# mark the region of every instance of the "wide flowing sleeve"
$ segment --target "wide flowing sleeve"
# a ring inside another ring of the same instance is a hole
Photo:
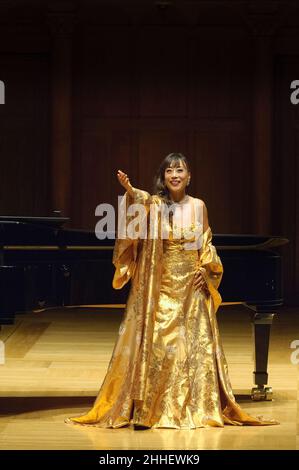
[[[199,258],[199,267],[207,284],[209,292],[213,300],[215,313],[220,305],[222,301],[221,295],[218,291],[218,288],[221,282],[224,270],[220,257],[218,255],[215,247],[212,243],[212,232],[209,226],[208,229],[203,233],[202,240],[202,245]]]
[[[121,289],[134,275],[136,269],[137,263],[138,247],[140,242],[140,238],[130,238],[127,234],[127,229],[129,224],[132,220],[132,215],[128,215],[128,209],[131,204],[142,204],[145,210],[141,215],[140,223],[144,223],[144,218],[148,215],[152,197],[148,192],[133,187],[133,197],[127,191],[122,198],[119,206],[118,221],[118,231],[122,232],[121,238],[117,235],[114,247],[112,261],[115,267],[115,271],[112,283],[113,289]]]

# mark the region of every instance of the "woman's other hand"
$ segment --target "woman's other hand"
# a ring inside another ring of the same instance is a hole
[[[193,286],[195,289],[196,290],[203,290],[208,296],[209,292],[208,287],[206,282],[201,271],[199,270],[197,271],[196,272],[194,276],[193,285]]]

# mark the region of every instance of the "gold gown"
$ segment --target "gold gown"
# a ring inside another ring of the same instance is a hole
[[[113,287],[120,290],[131,278],[131,286],[126,307],[107,372],[92,408],[84,415],[66,419],[67,423],[96,426],[106,428],[118,428],[132,423],[155,428],[193,429],[200,427],[232,425],[255,425],[278,424],[275,420],[250,416],[236,403],[229,378],[227,365],[218,331],[216,313],[222,300],[218,290],[223,274],[223,267],[212,241],[212,234],[210,226],[202,235],[201,249],[184,249],[185,237],[173,238],[173,229],[170,224],[169,239],[116,239],[112,260],[116,269],[113,280]],[[148,220],[150,204],[157,209],[162,205],[159,196],[150,194],[145,191],[134,189],[134,198],[125,193],[122,204],[127,208],[131,203],[143,203]],[[208,287],[208,292],[195,290],[193,286],[194,274],[200,268]],[[158,209],[152,222],[156,228],[161,229],[161,214]],[[199,222],[195,220],[186,228],[195,233]],[[125,215],[126,227],[131,219]]]

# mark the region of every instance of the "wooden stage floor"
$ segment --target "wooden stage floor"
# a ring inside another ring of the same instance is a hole
[[[131,426],[117,429],[105,429],[65,425],[63,418],[80,414],[89,409],[105,375],[117,335],[123,310],[107,308],[77,308],[55,309],[42,312],[19,315],[14,325],[2,327],[0,338],[5,344],[5,361],[0,367],[0,449],[175,449],[299,449],[299,402],[299,366],[291,363],[291,342],[299,338],[299,308],[281,308],[273,323],[269,359],[269,385],[273,387],[274,397],[273,402],[252,402],[248,395],[252,387],[253,353],[249,313],[243,306],[221,306],[217,314],[224,347],[229,366],[230,377],[238,402],[251,414],[272,417],[281,422],[280,426],[248,427],[201,428],[193,430],[159,429],[136,431]]]

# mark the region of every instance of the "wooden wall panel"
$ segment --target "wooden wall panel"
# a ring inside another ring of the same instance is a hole
[[[0,52],[0,68],[1,78],[6,86],[5,93],[6,103],[0,106],[0,155],[1,161],[0,184],[0,212],[4,215],[49,215],[49,185],[50,181],[49,174],[49,76],[49,58],[46,54],[20,53],[22,54],[13,53],[5,54]]]
[[[207,206],[209,215],[209,221],[213,232],[220,231],[218,227],[222,227],[221,231],[225,233],[228,229],[231,207],[230,209],[229,188],[229,182],[231,181],[230,164],[230,136],[228,132],[214,131],[216,132],[202,133],[198,132],[196,135],[195,151],[196,159],[195,171],[196,175],[196,184],[195,195],[204,200]]]
[[[140,28],[136,40],[138,63],[139,90],[140,95],[139,102],[139,115],[145,117],[167,117],[188,116],[188,98],[190,70],[188,32],[186,28],[170,26],[166,27],[150,26]]]
[[[133,98],[132,94],[136,91],[133,86],[134,64],[134,56],[132,55],[133,43],[132,33],[128,27],[119,27],[112,26],[108,27],[99,27],[97,33],[85,31],[81,31],[79,36],[75,42],[75,74],[74,78],[80,88],[81,112],[82,116],[93,116],[112,117],[119,116],[128,117],[132,112]]]
[[[151,192],[153,177],[163,157],[173,151],[180,151],[188,157],[193,168],[192,183],[189,189],[200,197],[208,199],[213,213],[216,227],[228,231],[231,224],[240,231],[249,229],[251,216],[235,218],[236,214],[244,214],[241,204],[250,199],[251,184],[242,184],[243,195],[239,198],[231,197],[231,188],[238,188],[236,180],[247,181],[246,176],[236,175],[234,168],[250,170],[250,127],[252,91],[250,80],[250,42],[240,29],[223,40],[224,30],[216,34],[212,29],[190,34],[188,28],[148,26],[141,28],[103,28],[96,37],[93,30],[80,41],[75,59],[75,75],[74,79],[76,111],[76,149],[81,148],[80,140],[96,135],[105,135],[107,140],[105,153],[98,147],[98,165],[105,163],[106,171],[112,160],[114,168],[121,166],[131,177],[135,185]],[[202,169],[199,165],[202,150],[196,142],[199,133],[203,140],[206,181],[216,173],[222,176],[211,194],[211,185],[199,181]],[[115,179],[107,177],[104,183],[106,190],[95,189],[100,200],[104,196],[114,199]],[[219,188],[222,202],[226,201],[224,218],[217,205]],[[236,35],[241,59],[237,62]],[[128,142],[124,151],[118,140]],[[80,159],[85,158],[82,150],[77,162],[81,169]],[[208,38],[209,49],[205,45],[204,32]],[[113,45],[109,49],[109,59],[106,47],[108,43]],[[248,53],[245,61],[241,52]],[[246,148],[242,149],[241,142],[246,142]],[[76,223],[83,224],[82,220],[76,218]],[[236,153],[235,148],[240,149],[240,155]],[[235,53],[228,57],[232,48]],[[117,73],[114,65],[119,63]],[[76,174],[81,178],[81,170]],[[85,160],[85,168],[89,171]],[[89,222],[84,218],[84,224]]]
[[[280,55],[276,60],[275,106],[275,132],[273,136],[274,148],[273,158],[272,193],[272,233],[282,233],[291,241],[284,249],[284,273],[286,296],[293,298],[293,302],[299,301],[299,211],[298,207],[299,195],[299,112],[299,105],[293,105],[290,101],[290,85],[293,80],[299,79],[299,50],[297,55]]]

